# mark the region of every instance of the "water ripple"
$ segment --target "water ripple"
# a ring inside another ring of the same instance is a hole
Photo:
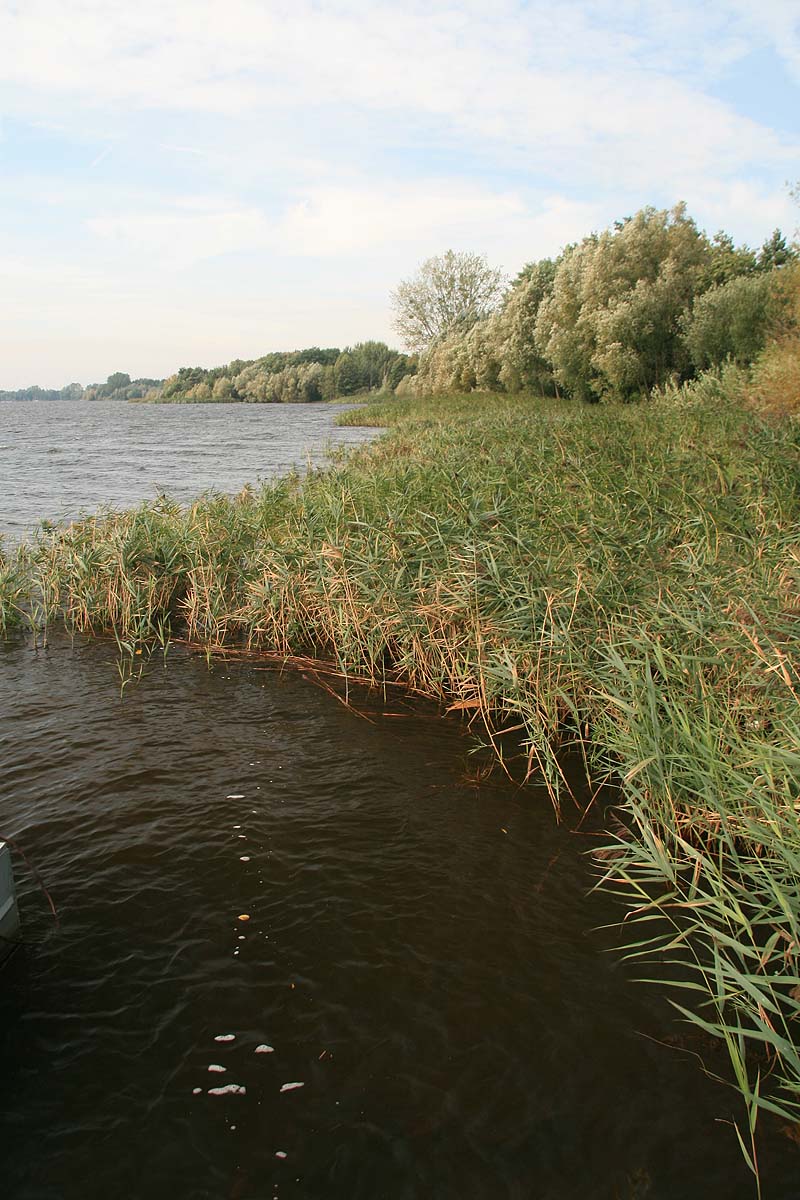
[[[699,1074],[695,1064],[638,1035],[662,1038],[674,1030],[659,997],[633,986],[593,927],[616,915],[588,896],[587,840],[555,825],[546,795],[534,788],[519,793],[499,777],[477,788],[465,782],[469,741],[459,727],[419,713],[403,722],[361,722],[303,679],[229,667],[209,672],[204,661],[178,650],[121,701],[110,648],[76,641],[35,656],[19,644],[0,649],[2,821],[40,870],[60,913],[57,932],[37,883],[16,863],[27,948],[4,969],[0,1039],[6,1108],[0,1123],[0,1167],[8,1200],[84,1200],[275,1196],[335,1200],[585,1197],[712,1198],[747,1194],[748,1182],[724,1117],[729,1096]],[[775,1155],[772,1197],[791,1196],[795,1170],[788,1141]],[[244,1092],[208,1095],[231,1082]]]

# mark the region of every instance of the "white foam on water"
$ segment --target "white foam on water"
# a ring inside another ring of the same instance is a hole
[[[255,1053],[273,1053],[275,1049],[271,1046],[266,1044],[262,1044],[255,1048]]]
[[[219,1096],[233,1094],[237,1094],[242,1095],[246,1094],[246,1087],[238,1084],[228,1084],[220,1087],[209,1089],[208,1095]]]
[[[222,1035],[218,1035],[214,1037],[214,1041],[222,1043],[226,1042],[230,1042],[235,1040],[235,1034],[224,1034]]]
[[[280,1091],[282,1093],[304,1087],[304,1082],[289,1082],[281,1086]]]

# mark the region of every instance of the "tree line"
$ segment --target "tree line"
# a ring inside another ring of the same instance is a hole
[[[78,383],[72,383],[60,389],[46,389],[37,385],[15,390],[0,390],[0,401],[46,401],[79,400],[83,398],[84,387]]]
[[[482,257],[449,254],[425,263],[416,277],[403,283],[393,294],[396,327],[409,343],[422,350],[415,379],[403,382],[400,389],[425,392],[485,390],[538,392],[594,402],[611,398],[628,400],[730,360],[741,365],[753,362],[793,303],[785,268],[797,260],[797,251],[777,229],[758,251],[736,244],[724,231],[710,238],[697,227],[681,203],[668,211],[647,207],[603,232],[566,247],[558,256],[528,263],[498,300],[497,276]],[[482,277],[484,307],[429,304],[432,284],[446,276],[456,279],[455,259]],[[427,305],[434,329],[421,346],[419,310]],[[436,269],[449,259],[449,273]]]
[[[128,400],[140,399],[162,386],[163,380],[144,378],[132,380],[127,373],[117,372],[109,376],[105,384],[91,384],[85,387],[79,383],[72,383],[60,389],[45,389],[35,385],[23,389],[0,391],[0,401],[40,401],[55,402],[59,401]]]
[[[344,349],[312,347],[293,352],[274,352],[253,360],[238,359],[216,368],[184,367],[165,380],[145,378],[132,380],[128,374],[115,371],[104,384],[92,384],[86,387],[76,382],[61,389],[44,389],[37,386],[0,393],[0,400],[100,400],[178,403],[259,403],[316,402],[378,391],[392,391],[402,379],[416,371],[417,356],[400,352],[379,341],[365,341]]]
[[[236,360],[226,365],[214,368],[183,367],[144,399],[174,403],[288,403],[305,403],[336,399],[373,391],[392,391],[402,379],[416,371],[416,358],[392,349],[384,342],[366,341],[344,349],[311,347],[300,351],[271,353],[255,360]]]

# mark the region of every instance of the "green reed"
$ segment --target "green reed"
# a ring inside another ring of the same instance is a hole
[[[27,569],[27,559],[25,550],[10,553],[5,551],[0,537],[0,631],[4,631],[26,622],[30,595],[30,578]]]
[[[110,630],[130,649],[180,636],[211,650],[233,644],[286,656],[323,655],[343,673],[379,685],[393,679],[483,723],[500,754],[496,730],[515,726],[523,734],[529,774],[543,775],[557,804],[568,794],[561,772],[563,746],[579,745],[595,784],[619,784],[618,833],[599,861],[600,886],[620,892],[628,907],[629,952],[675,962],[675,996],[688,1018],[725,1041],[749,1116],[742,1147],[757,1174],[754,1128],[763,1109],[800,1119],[800,836],[800,736],[797,641],[800,571],[799,435],[796,423],[771,424],[741,406],[733,388],[707,381],[693,391],[675,391],[646,407],[577,407],[524,399],[474,396],[386,402],[344,414],[347,423],[391,425],[391,433],[321,469],[229,497],[206,495],[184,510],[164,499],[128,512],[108,513],[39,535],[18,557],[0,562],[0,621],[10,625],[24,610],[44,624],[57,618],[83,633]]]

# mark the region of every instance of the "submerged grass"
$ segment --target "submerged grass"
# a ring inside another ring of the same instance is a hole
[[[185,510],[165,500],[41,533],[17,558],[0,558],[0,622],[61,620],[82,633],[111,630],[129,648],[181,635],[211,650],[233,643],[282,655],[317,654],[374,685],[393,679],[485,722],[488,733],[511,725],[523,731],[529,773],[543,773],[557,802],[565,793],[559,750],[578,741],[595,781],[621,780],[620,832],[603,860],[601,885],[622,892],[637,933],[628,935],[632,954],[675,960],[683,1007],[695,1022],[725,1040],[751,1122],[742,1147],[757,1172],[753,1129],[762,1108],[800,1119],[800,747],[798,643],[800,560],[800,436],[797,423],[769,424],[717,382],[643,408],[584,408],[492,396],[385,402],[344,415],[351,423],[393,426],[388,436],[319,470],[229,497],[207,495]]]

